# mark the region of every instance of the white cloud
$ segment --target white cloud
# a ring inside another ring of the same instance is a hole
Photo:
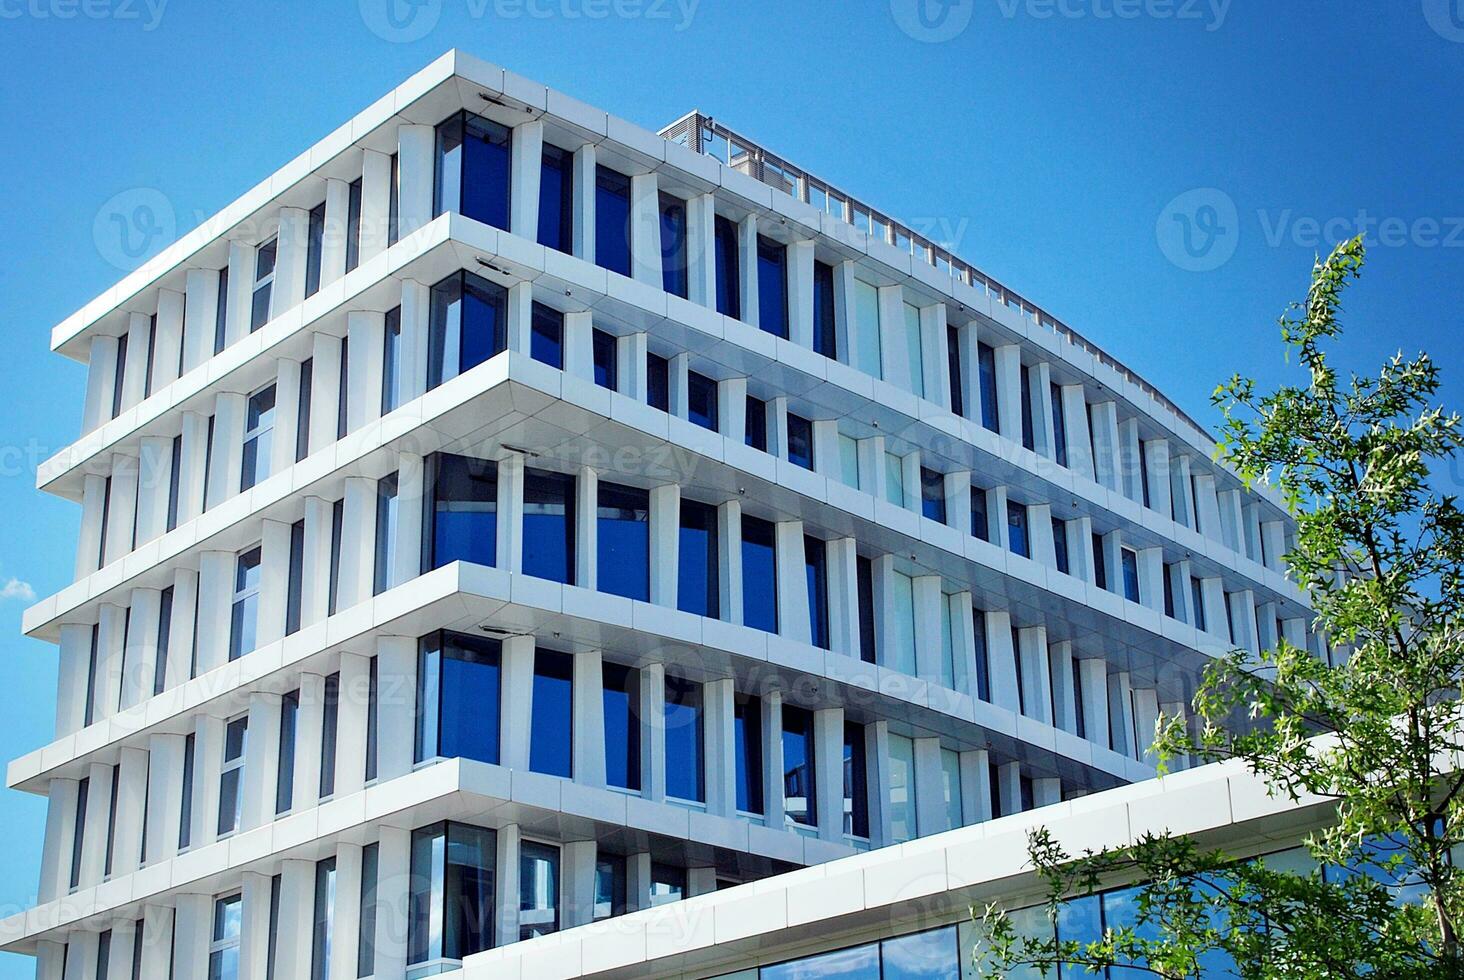
[[[36,595],[32,586],[27,582],[11,577],[0,589],[0,600],[16,600],[29,603],[36,601]]]

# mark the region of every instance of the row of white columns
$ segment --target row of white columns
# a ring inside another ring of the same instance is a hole
[[[82,433],[87,433],[203,364],[215,353],[219,332],[226,348],[250,333],[258,248],[273,238],[276,243],[276,261],[267,319],[273,319],[306,299],[310,241],[310,210],[285,206],[272,222],[242,226],[229,237],[226,290],[220,269],[181,269],[157,289],[155,312],[128,312],[122,334],[92,338]],[[395,189],[392,185],[393,155],[376,150],[360,149],[362,184],[356,245],[359,266],[374,260],[391,244],[390,211],[395,193],[398,238],[411,234],[432,219],[435,155],[434,127],[419,125],[399,125]],[[338,178],[324,179],[325,219],[320,244],[320,289],[332,284],[347,273],[348,231],[354,217],[350,213],[350,181]]]

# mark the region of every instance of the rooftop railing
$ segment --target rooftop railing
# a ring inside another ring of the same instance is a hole
[[[947,248],[753,142],[695,109],[659,132],[662,137],[709,156],[901,250],[965,284],[982,291],[992,300],[1014,310],[1031,322],[1049,329],[1111,368],[1193,428],[1204,442],[1213,442],[1212,434],[1151,384],[1106,351],[1033,302],[959,258]]]

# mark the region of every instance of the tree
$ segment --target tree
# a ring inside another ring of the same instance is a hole
[[[1326,872],[1267,867],[1265,860],[1241,861],[1174,835],[1151,835],[1127,847],[1070,856],[1045,830],[1033,833],[1029,849],[1055,917],[1060,901],[1124,883],[1136,887],[1134,924],[1086,941],[1022,937],[1002,908],[992,906],[977,914],[982,937],[973,955],[985,976],[1001,976],[1014,967],[1098,969],[1126,965],[1166,979],[1238,975],[1249,978],[1464,977],[1464,891],[1450,852],[1464,840],[1464,777],[1458,763],[1464,737],[1458,682],[1464,671],[1464,523],[1454,497],[1435,488],[1432,475],[1456,464],[1461,444],[1460,416],[1438,408],[1439,370],[1426,354],[1393,356],[1375,375],[1340,377],[1327,355],[1342,331],[1338,318],[1344,289],[1362,273],[1365,249],[1355,238],[1315,265],[1307,298],[1280,318],[1282,337],[1306,378],[1265,395],[1237,374],[1212,396],[1224,419],[1216,453],[1247,481],[1276,486],[1297,523],[1296,541],[1284,558],[1291,577],[1311,596],[1315,632],[1331,646],[1325,656],[1284,641],[1256,656],[1238,649],[1209,665],[1194,699],[1195,724],[1161,717],[1155,746],[1162,765],[1184,752],[1206,761],[1241,759],[1278,796],[1322,796],[1331,807],[1326,828],[1307,837],[1305,847]]]

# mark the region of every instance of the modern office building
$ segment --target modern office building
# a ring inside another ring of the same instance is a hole
[[[75,582],[27,611],[26,633],[56,643],[60,677],[54,740],[9,765],[8,785],[49,801],[36,906],[0,923],[5,949],[34,953],[43,980],[421,977],[721,973],[887,940],[885,976],[928,976],[889,966],[930,947],[983,882],[1018,896],[1022,826],[1076,820],[1101,844],[1175,812],[1241,839],[1279,803],[1235,804],[1239,774],[1206,766],[1158,782],[1149,744],[1158,712],[1180,713],[1217,651],[1307,639],[1308,607],[1280,565],[1292,531],[1282,506],[1213,462],[1210,436],[1152,387],[1048,313],[888,216],[696,112],[656,135],[480,60],[449,52],[54,328],[51,345],[89,370],[80,438],[40,466],[39,486],[80,506]]]

